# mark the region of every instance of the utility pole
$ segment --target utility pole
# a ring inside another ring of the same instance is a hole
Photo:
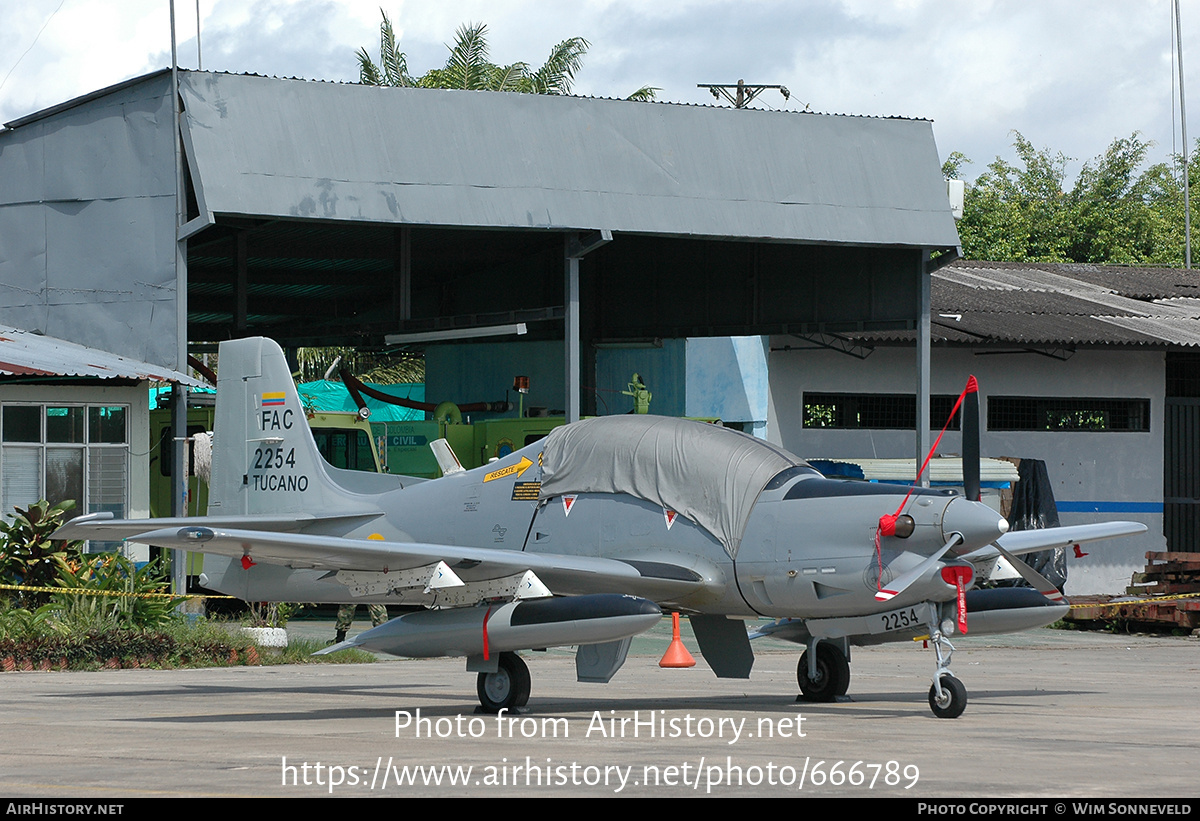
[[[1184,172],[1185,251],[1185,268],[1191,269],[1190,216],[1190,199],[1189,194],[1190,172],[1189,149],[1187,136],[1183,62],[1179,4],[1178,0],[1174,0],[1175,31],[1176,37],[1178,61],[1177,65],[1178,71],[1183,150]]]
[[[744,80],[739,79],[736,84],[696,84],[700,88],[708,88],[713,97],[719,100],[723,97],[738,109],[745,108],[766,89],[778,89],[786,100],[790,99],[790,92],[784,85],[746,84]]]

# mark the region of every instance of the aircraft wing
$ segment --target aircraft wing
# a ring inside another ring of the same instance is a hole
[[[1008,532],[995,542],[1012,554],[1019,555],[1099,540],[1138,534],[1147,531],[1146,525],[1137,522],[1115,521],[1082,525]],[[964,556],[967,561],[1000,554],[989,545]]]
[[[235,527],[242,530],[297,532],[318,522],[346,522],[358,520],[364,522],[379,518],[382,514],[378,510],[360,513],[322,514],[289,513],[282,515],[260,514],[246,514],[225,517],[218,516],[136,519],[115,519],[110,511],[75,516],[51,535],[54,540],[82,540],[93,539],[107,541],[124,540],[140,542],[139,534],[173,528],[193,527],[202,524],[209,527]]]
[[[127,537],[132,541],[237,558],[249,556],[252,561],[301,569],[351,570],[383,573],[425,566],[443,560],[464,582],[487,580],[532,570],[553,593],[567,595],[602,593],[625,593],[657,600],[686,596],[719,581],[707,579],[693,569],[654,562],[634,561],[426,543],[389,541],[215,527],[196,524],[194,519],[188,526],[160,528]]]

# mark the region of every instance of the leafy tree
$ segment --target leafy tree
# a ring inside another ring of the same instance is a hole
[[[967,258],[1042,261],[1063,261],[1065,257],[1066,210],[1062,187],[1067,159],[1064,155],[1036,149],[1021,134],[1014,132],[1016,150],[1022,165],[1013,165],[997,157],[968,189],[960,229]]]
[[[555,46],[544,64],[535,70],[523,61],[503,66],[490,62],[486,25],[482,23],[464,24],[457,30],[454,44],[448,46],[450,54],[444,67],[429,70],[419,77],[414,77],[409,70],[406,56],[397,46],[391,22],[386,13],[381,11],[380,42],[380,61],[377,65],[365,49],[360,49],[356,54],[360,67],[360,81],[367,85],[403,87],[446,88],[546,94],[568,94],[590,45],[587,40],[577,37],[564,40]],[[627,100],[652,101],[658,89],[646,86],[634,92]]]
[[[421,354],[405,352],[391,353],[381,353],[365,352],[351,347],[309,347],[297,349],[297,360],[298,366],[297,381],[306,382],[322,379],[325,374],[336,362],[349,368],[356,376],[365,381],[386,384],[423,382],[425,377],[424,360]],[[330,379],[338,380],[336,368]]]
[[[961,179],[961,173],[963,166],[971,164],[973,162],[962,153],[954,150],[943,164],[942,169],[943,176],[949,179]]]
[[[1144,193],[1142,181],[1136,174],[1151,145],[1134,133],[1129,139],[1116,139],[1103,155],[1085,164],[1068,199],[1072,220],[1067,257],[1080,261],[1103,261],[1132,264],[1146,261],[1155,257],[1155,213]]]
[[[1011,164],[998,157],[967,189],[963,218],[958,225],[966,258],[1002,261],[1067,262],[1180,266],[1183,262],[1183,224],[1182,183],[1167,164],[1156,164],[1139,173],[1152,144],[1135,132],[1130,137],[1115,139],[1103,154],[1085,163],[1070,192],[1064,189],[1067,156],[1035,147],[1019,133],[1013,132],[1019,163]],[[956,151],[947,159],[942,172],[955,178],[971,160]]]

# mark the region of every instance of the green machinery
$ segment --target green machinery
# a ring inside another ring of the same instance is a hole
[[[513,451],[544,437],[553,429],[565,423],[564,417],[527,417],[495,419],[465,424],[453,424],[448,421],[417,421],[372,423],[371,427],[385,472],[429,478],[441,475],[429,443],[439,438],[446,439],[464,467],[468,469],[486,464],[491,459],[502,458]]]

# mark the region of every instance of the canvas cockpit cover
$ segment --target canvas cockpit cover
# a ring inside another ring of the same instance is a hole
[[[735,558],[751,510],[766,484],[779,472],[806,462],[759,439],[718,425],[647,415],[598,417],[555,429],[544,441],[541,499],[576,493],[623,493],[661,505],[700,525],[720,541],[731,558]]]

